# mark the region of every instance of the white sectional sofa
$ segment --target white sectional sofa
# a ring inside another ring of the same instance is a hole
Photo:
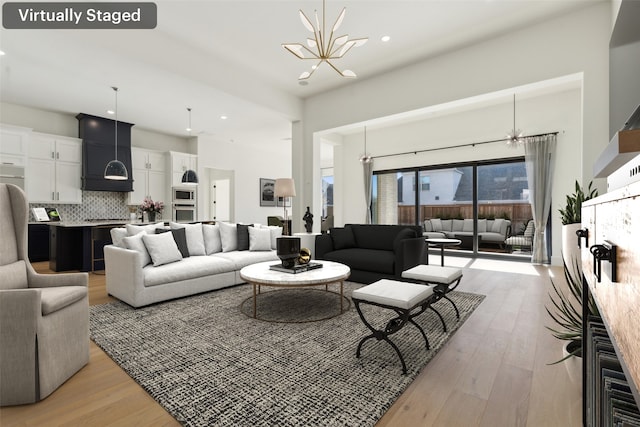
[[[429,238],[454,238],[462,236],[473,236],[473,219],[442,219],[437,218],[424,220],[424,229],[423,236]],[[510,233],[511,225],[511,220],[501,219],[478,219],[478,235],[482,237],[481,242],[497,244],[502,246]]]
[[[134,307],[141,307],[154,303],[244,283],[239,274],[240,269],[253,263],[273,260],[279,261],[275,249],[276,238],[282,235],[281,227],[251,227],[222,223],[214,225],[192,224],[171,224],[172,232],[164,234],[156,234],[156,229],[167,230],[162,223],[143,226],[128,225],[122,228],[115,228],[111,231],[113,244],[104,247],[107,293]],[[249,248],[238,236],[243,233],[249,234]],[[184,228],[182,248],[179,248],[180,237],[179,228]],[[188,245],[184,249],[184,239]]]

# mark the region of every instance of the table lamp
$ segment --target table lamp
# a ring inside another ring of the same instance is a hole
[[[276,197],[283,197],[284,219],[284,235],[289,235],[288,224],[287,202],[287,198],[296,196],[295,184],[293,178],[278,178],[275,182],[275,187],[274,191]]]

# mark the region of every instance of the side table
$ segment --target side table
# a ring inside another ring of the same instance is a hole
[[[300,238],[301,244],[301,248],[308,248],[311,252],[311,258],[315,260],[315,246],[316,236],[322,235],[319,233],[310,233],[303,232],[299,233],[294,233],[292,237],[296,237]]]

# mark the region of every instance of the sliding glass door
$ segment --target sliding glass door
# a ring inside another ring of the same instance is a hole
[[[519,159],[418,168],[399,171],[387,171],[374,174],[372,211],[374,224],[416,224],[425,225],[425,220],[434,225],[431,230],[447,237],[460,239],[462,243],[459,249],[476,252],[507,253],[515,252],[530,254],[530,248],[524,246],[515,248],[506,244],[507,238],[515,234],[521,234],[531,216],[524,159]]]

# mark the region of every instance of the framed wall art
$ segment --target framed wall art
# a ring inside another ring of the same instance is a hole
[[[259,183],[260,185],[259,190],[260,202],[260,206],[272,207],[276,207],[275,188],[275,179],[260,178]]]

